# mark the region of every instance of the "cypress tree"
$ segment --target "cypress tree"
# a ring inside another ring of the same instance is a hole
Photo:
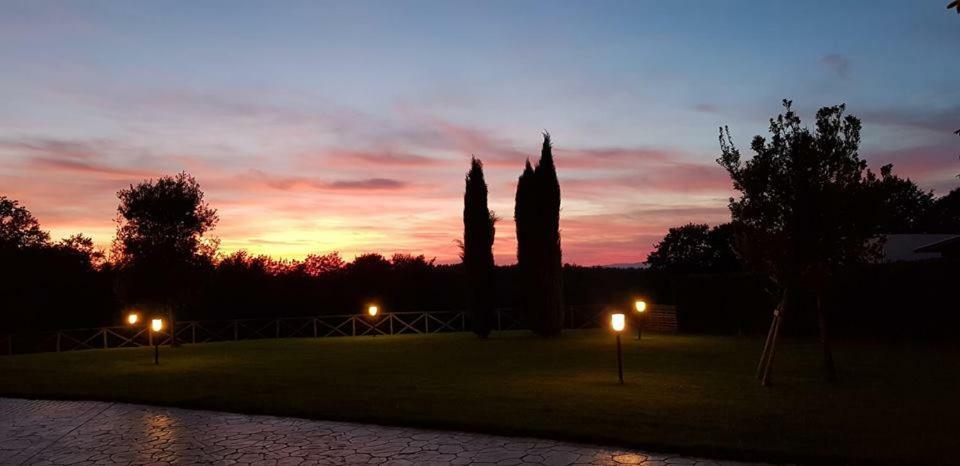
[[[562,284],[562,255],[559,222],[561,194],[553,156],[550,135],[545,132],[540,159],[535,169],[535,178],[538,220],[537,227],[538,245],[540,249],[539,257],[541,296],[541,334],[545,336],[559,335],[563,327],[564,310]]]
[[[537,329],[536,324],[539,320],[537,313],[539,308],[535,300],[536,287],[533,275],[536,269],[535,248],[533,241],[535,231],[534,206],[533,198],[534,194],[534,170],[528,158],[525,164],[525,168],[518,180],[515,203],[515,210],[514,215],[516,227],[517,247],[517,278],[515,288],[516,305],[520,308],[522,318],[531,329]]]
[[[560,189],[552,153],[552,147],[549,134],[544,132],[544,140],[540,159],[534,169],[528,161],[518,182],[515,212],[518,246],[519,302],[524,309],[528,324],[533,331],[542,336],[555,336],[560,334],[563,325],[562,264],[559,229]]]
[[[471,167],[465,179],[464,210],[463,214],[464,232],[462,247],[462,259],[468,280],[470,301],[469,305],[471,322],[473,330],[480,338],[487,338],[492,328],[494,305],[494,261],[492,249],[495,235],[495,216],[488,208],[488,190],[484,177],[481,161],[474,156],[471,161]]]

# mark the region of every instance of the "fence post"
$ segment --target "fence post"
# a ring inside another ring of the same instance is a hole
[[[238,338],[238,321],[234,320],[233,323],[233,334],[234,338],[232,338],[236,341]]]
[[[356,336],[356,318],[355,316],[351,316],[352,336]]]
[[[195,344],[196,342],[196,322],[192,322],[191,327],[191,343]]]
[[[275,338],[279,339],[280,337],[280,319],[277,319],[275,325]]]
[[[425,312],[424,313],[425,329],[425,333],[429,333],[429,313]]]
[[[389,334],[392,335],[394,334],[393,317],[393,313],[389,314],[388,313],[389,330]]]
[[[108,348],[108,337],[107,332],[105,328],[102,328],[101,330],[103,342],[103,348],[106,349]]]
[[[317,318],[315,317],[312,318],[313,336],[315,338],[317,338]]]

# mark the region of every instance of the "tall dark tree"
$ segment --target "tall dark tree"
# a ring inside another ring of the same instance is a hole
[[[785,112],[769,122],[770,139],[757,135],[751,145],[754,155],[752,159],[744,161],[731,139],[728,128],[720,128],[721,155],[717,162],[728,171],[740,197],[730,199],[730,211],[739,236],[737,243],[739,253],[754,269],[765,272],[783,290],[761,359],[758,372],[764,384],[769,382],[776,342],[783,316],[795,306],[797,293],[806,290],[814,294],[820,327],[825,374],[830,381],[836,377],[822,297],[829,277],[841,268],[877,257],[878,247],[870,240],[877,232],[879,220],[872,204],[871,175],[858,153],[861,123],[856,117],[844,114],[844,105],[820,108],[816,116],[816,130],[803,127],[789,100],[783,100]]]
[[[552,151],[552,146],[549,133],[545,132],[541,155],[535,170],[535,175],[539,204],[537,209],[539,242],[542,249],[540,255],[541,259],[540,280],[544,300],[543,305],[540,333],[547,336],[559,335],[563,327],[564,311],[562,277],[562,253],[559,223],[561,200],[561,193]]]
[[[518,266],[521,279],[521,299],[531,330],[542,336],[558,336],[562,329],[564,313],[562,282],[562,255],[559,225],[560,199],[561,195],[552,150],[550,135],[544,132],[544,139],[540,158],[535,168],[530,166],[528,161],[518,183],[515,211],[518,242]]]
[[[518,180],[516,193],[514,217],[516,229],[517,247],[517,272],[516,301],[528,326],[534,329],[535,309],[539,309],[538,297],[534,291],[536,287],[534,276],[534,271],[536,266],[534,236],[536,227],[534,219],[536,202],[534,198],[536,194],[534,183],[534,170],[528,159],[525,163],[524,170]]]
[[[218,222],[217,212],[207,204],[199,184],[193,177],[183,172],[174,176],[165,176],[133,185],[119,192],[118,223],[114,249],[121,276],[119,290],[124,304],[144,307],[147,311],[168,314],[172,329],[175,324],[176,310],[185,304],[196,287],[202,268],[211,262],[217,243],[205,236]]]
[[[732,225],[724,224],[712,228],[705,224],[690,224],[671,228],[660,242],[656,244],[655,249],[646,259],[651,269],[682,273],[725,272],[735,270],[738,265],[732,242]]]
[[[495,294],[493,245],[495,234],[495,217],[488,207],[488,189],[484,178],[482,162],[474,157],[471,161],[471,167],[465,179],[464,210],[463,214],[464,232],[462,247],[462,258],[469,288],[469,305],[473,330],[480,338],[486,338],[492,329],[495,305]]]

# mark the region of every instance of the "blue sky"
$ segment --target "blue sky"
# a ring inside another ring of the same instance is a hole
[[[669,226],[690,222],[723,222],[729,186],[717,165],[717,126],[726,123],[743,146],[764,128],[783,98],[791,98],[808,122],[819,106],[843,103],[864,121],[862,155],[877,169],[883,162],[940,194],[958,185],[960,139],[949,132],[960,127],[960,70],[955,49],[960,42],[960,15],[946,10],[943,0],[873,2],[183,2],[0,2],[0,192],[24,202],[55,236],[83,232],[105,245],[112,238],[117,190],[140,179],[186,170],[196,175],[222,218],[217,230],[225,252],[241,248],[286,257],[338,250],[348,257],[365,251],[423,253],[443,261],[456,261],[464,173],[471,153],[486,161],[492,206],[502,218],[495,250],[499,262],[513,262],[512,197],[524,157],[536,157],[542,129],[553,133],[564,196],[563,220],[565,260],[587,264],[640,261]]]

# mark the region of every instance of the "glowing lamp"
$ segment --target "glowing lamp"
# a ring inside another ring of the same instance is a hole
[[[367,310],[368,314],[372,317],[376,317],[379,311],[379,310],[378,306],[374,305],[370,305]]]
[[[625,327],[625,315],[621,313],[616,313],[611,315],[611,326],[614,331],[619,332],[623,331]]]
[[[636,300],[634,303],[634,307],[637,312],[642,313],[647,309],[647,303],[643,300]]]
[[[127,319],[128,324],[131,325],[136,325],[139,320],[139,314],[135,312],[131,312],[133,313],[128,314]]]
[[[151,320],[151,329],[155,332],[160,332],[163,328],[163,324],[164,326],[163,320],[159,318],[156,318]]]

